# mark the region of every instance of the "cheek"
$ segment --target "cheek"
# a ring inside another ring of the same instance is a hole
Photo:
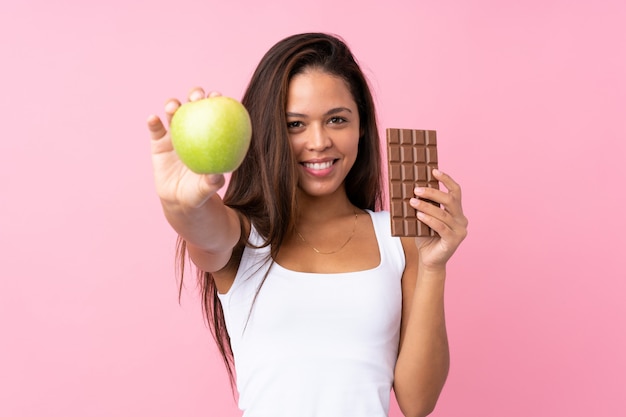
[[[349,163],[349,169],[352,169],[355,163],[358,158],[361,151],[358,145],[358,141],[356,144],[352,146],[350,150],[346,155],[346,161],[348,165]]]
[[[361,135],[354,137],[353,138],[351,141],[351,152],[354,153],[355,157],[361,150]]]
[[[364,153],[368,151],[365,147],[365,143],[363,138],[359,137],[355,145],[354,144],[353,152],[351,156],[352,162],[352,166],[354,165],[359,158],[363,159],[364,155]]]
[[[291,135],[289,138],[289,145],[292,153],[296,158],[300,151],[302,151],[303,147],[303,141],[296,135]]]

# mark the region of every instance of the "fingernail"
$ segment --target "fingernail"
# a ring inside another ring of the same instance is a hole
[[[165,108],[166,112],[170,113],[175,111],[177,107],[177,103],[176,103],[173,101],[168,101],[165,106]]]
[[[437,169],[433,169],[432,171],[434,175],[439,176],[443,173],[441,171]]]
[[[424,188],[420,187],[416,187],[414,190],[414,193],[420,195],[424,193]]]

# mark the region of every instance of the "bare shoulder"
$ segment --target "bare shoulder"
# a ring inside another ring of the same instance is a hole
[[[402,237],[401,241],[405,256],[405,269],[402,278],[402,283],[403,295],[407,295],[407,291],[412,292],[415,287],[415,284],[417,279],[419,252],[415,242],[415,238],[411,237]]]
[[[418,253],[418,249],[414,237],[400,237],[401,241],[405,254],[407,257],[407,261],[409,260],[408,258],[411,254],[413,259],[417,260]]]
[[[401,240],[405,255],[405,268],[402,277],[401,285],[402,291],[402,314],[400,338],[402,343],[407,327],[408,319],[413,304],[413,300],[417,281],[419,253],[413,237],[402,237]]]

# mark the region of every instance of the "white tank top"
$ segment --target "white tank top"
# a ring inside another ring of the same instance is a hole
[[[251,308],[255,294],[270,264],[266,260],[270,249],[245,248],[238,272],[231,288],[226,294],[219,294],[234,355],[240,409],[245,417],[381,417],[388,415],[390,393],[398,350],[401,314],[401,278],[405,263],[404,252],[399,238],[390,237],[389,212],[370,212],[377,238],[381,261],[377,267],[365,271],[328,274],[305,273],[288,270],[274,263]],[[250,241],[258,245],[264,241],[252,227]]]

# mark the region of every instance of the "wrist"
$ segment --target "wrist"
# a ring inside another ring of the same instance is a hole
[[[423,264],[420,260],[418,270],[420,275],[424,278],[441,279],[445,279],[446,273],[446,265],[433,265]]]

